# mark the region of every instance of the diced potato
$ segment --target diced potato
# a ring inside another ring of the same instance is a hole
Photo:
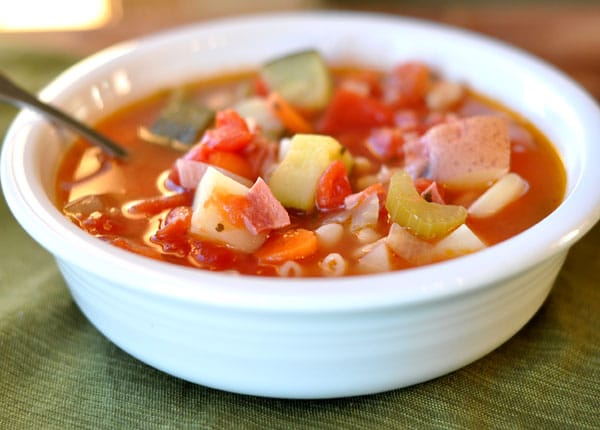
[[[267,237],[267,233],[255,234],[250,233],[244,225],[235,225],[231,222],[219,200],[223,196],[247,196],[249,188],[226,176],[213,167],[209,167],[206,171],[196,190],[193,205],[193,211],[190,229],[192,233],[203,239],[225,244],[234,249],[249,253],[253,252],[261,246]]]
[[[250,97],[242,100],[235,105],[234,108],[242,117],[253,120],[261,129],[264,134],[273,138],[280,136],[284,130],[283,124],[279,120],[273,113],[269,107],[265,98],[257,97]]]
[[[509,204],[523,195],[528,190],[528,183],[522,177],[512,172],[507,174],[497,181],[476,200],[471,205],[468,210],[468,214],[473,217],[481,218],[491,216],[497,213]]]
[[[291,139],[289,147],[283,159],[269,178],[268,184],[276,198],[286,207],[298,209],[309,212],[315,208],[315,194],[318,181],[324,171],[334,160],[341,159],[349,172],[352,161],[350,153],[332,137],[322,135],[298,134]]]

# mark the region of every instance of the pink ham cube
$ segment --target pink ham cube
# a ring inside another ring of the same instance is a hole
[[[428,177],[449,187],[459,189],[484,187],[501,177],[509,171],[510,163],[510,141],[508,124],[507,120],[499,116],[487,115],[472,117],[438,125],[431,128],[421,139],[429,158]]]

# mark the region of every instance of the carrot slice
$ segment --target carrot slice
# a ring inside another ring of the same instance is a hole
[[[271,110],[289,131],[293,133],[311,133],[313,129],[310,123],[303,118],[291,105],[276,92],[271,92],[267,99],[268,105]]]
[[[285,231],[283,234],[272,236],[253,254],[262,262],[275,263],[279,263],[291,260],[298,260],[309,256],[313,254],[317,251],[318,244],[316,234],[312,231],[300,228]]]

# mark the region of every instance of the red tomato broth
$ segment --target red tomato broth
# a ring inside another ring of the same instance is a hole
[[[137,134],[139,125],[152,123],[166,102],[167,92],[163,91],[116,112],[98,123],[96,128],[129,149],[130,155],[126,161],[109,160],[97,149],[79,139],[66,154],[59,168],[56,183],[57,206],[61,209],[70,202],[84,195],[109,193],[121,210],[100,214],[103,222],[109,220],[110,229],[99,229],[74,219],[82,228],[104,240],[139,254],[177,264],[211,270],[225,271],[229,270],[250,275],[277,276],[277,264],[258,260],[252,255],[233,250],[224,245],[204,241],[189,235],[187,239],[181,237],[180,224],[175,239],[160,236],[172,208],[165,209],[157,214],[130,213],[129,208],[137,202],[163,195],[171,195],[181,190],[165,185],[165,179],[174,163],[183,153],[170,148],[145,142]],[[465,99],[481,103],[493,111],[509,116],[533,135],[535,144],[528,146],[521,152],[511,151],[511,171],[517,173],[529,183],[529,192],[495,215],[484,219],[467,218],[466,224],[488,245],[492,245],[521,232],[545,217],[559,205],[563,198],[566,182],[566,176],[560,159],[550,142],[530,123],[501,105],[469,89]],[[240,73],[203,81],[191,86],[198,99],[218,105],[231,94],[256,85],[255,73]],[[368,158],[372,164],[372,170],[377,171],[385,162],[364,147],[363,143],[371,131],[362,124],[359,130],[330,133],[354,155]],[[313,230],[322,224],[323,220],[335,215],[335,211],[314,212],[306,214],[296,210],[288,210],[291,220],[290,230],[298,228]],[[350,262],[347,275],[361,274],[354,267],[354,250],[363,245],[355,235],[346,232],[334,250]],[[303,276],[324,276],[318,263],[333,250],[319,248],[316,253],[298,261],[303,270]],[[378,96],[382,89],[374,87],[376,71],[350,68],[334,70],[335,82],[339,83],[346,76],[366,76],[373,92]],[[384,208],[374,229],[381,236],[386,236],[391,223]],[[410,263],[390,252],[393,271],[411,267]],[[302,112],[318,131],[323,117],[314,112]],[[465,197],[454,191],[444,189],[443,194],[450,204]],[[424,118],[427,114],[427,108],[416,104],[412,109]],[[392,157],[388,162],[395,166],[402,162],[401,157]],[[250,176],[245,169],[243,176]]]

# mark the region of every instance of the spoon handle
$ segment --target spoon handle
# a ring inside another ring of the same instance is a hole
[[[49,116],[57,122],[71,129],[100,147],[106,152],[113,156],[121,158],[127,156],[127,151],[106,137],[61,111],[48,104],[42,102],[30,93],[19,87],[0,72],[0,99],[11,103],[21,107],[28,107],[48,116]]]

